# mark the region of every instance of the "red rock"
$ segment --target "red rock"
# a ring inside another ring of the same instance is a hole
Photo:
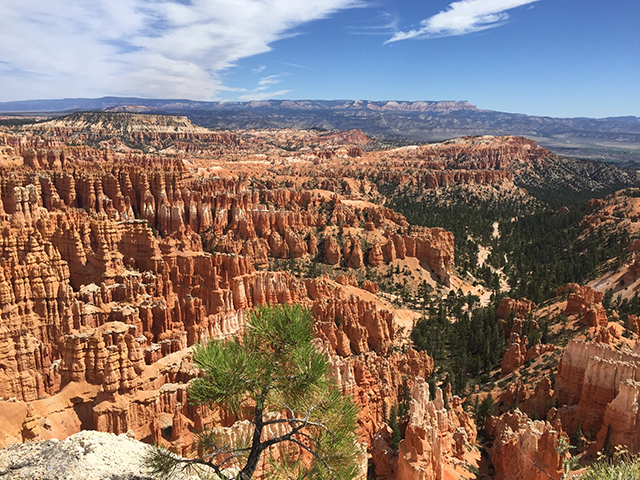
[[[639,414],[640,392],[640,383],[632,379],[626,379],[619,384],[618,388],[618,392],[614,399],[607,405],[604,414],[602,427],[598,433],[596,449],[599,451],[605,447],[605,442],[609,442],[613,445],[622,445],[630,452],[636,452],[640,451],[640,430],[638,427],[640,419]]]
[[[362,289],[369,291],[370,293],[377,294],[379,290],[378,284],[374,282],[368,280],[364,280],[362,284]]]
[[[327,262],[331,265],[339,265],[341,257],[340,248],[336,240],[333,236],[329,235],[330,236],[325,237],[324,246],[324,255]]]
[[[525,298],[518,300],[512,299],[508,297],[504,297],[501,302],[496,311],[497,316],[502,319],[507,320],[512,312],[514,312],[516,316],[527,317],[532,310],[536,306],[535,303]]]
[[[598,432],[598,439],[602,440],[601,436],[605,435],[607,430],[618,439],[624,434],[620,433],[631,427],[622,423],[611,421],[611,417],[607,417],[609,423],[605,425],[605,414],[609,405],[617,398],[623,388],[627,392],[621,398],[632,394],[630,390],[622,385],[629,380],[635,380],[640,362],[640,356],[630,351],[625,352],[616,350],[605,344],[599,343],[587,343],[572,339],[566,348],[558,368],[555,396],[559,404],[568,406],[564,409],[563,424],[568,431],[573,431],[577,426],[578,420],[582,422],[583,431],[593,430]],[[619,409],[621,404],[615,403],[613,409]]]
[[[354,238],[350,238],[346,243],[343,252],[348,267],[357,269],[362,267],[364,264],[362,248],[359,240]]]
[[[117,433],[131,432],[147,441],[169,442],[165,429],[172,426],[171,443],[180,451],[189,444],[193,427],[233,428],[235,420],[189,406],[185,386],[196,374],[187,347],[201,341],[233,337],[244,329],[247,308],[266,303],[301,303],[314,309],[318,339],[330,356],[333,372],[343,392],[351,394],[360,408],[358,436],[372,448],[374,436],[384,424],[384,415],[416,377],[427,378],[434,370],[433,360],[424,352],[398,352],[394,347],[394,311],[355,296],[359,291],[340,287],[325,278],[299,280],[289,273],[266,271],[274,259],[303,258],[317,253],[319,235],[339,224],[346,233],[345,265],[356,270],[364,265],[362,226],[378,241],[384,262],[412,255],[446,282],[453,263],[453,235],[440,229],[410,228],[404,216],[362,199],[378,197],[375,183],[365,176],[319,175],[313,188],[334,187],[333,199],[298,182],[296,161],[291,163],[291,174],[249,178],[231,163],[215,177],[209,167],[191,167],[202,159],[219,158],[223,152],[245,155],[246,144],[234,134],[209,132],[185,124],[185,119],[162,118],[157,129],[131,131],[124,120],[122,131],[109,122],[80,134],[62,119],[12,139],[26,166],[0,174],[0,364],[0,396],[37,403],[37,412],[50,412],[51,430],[40,431],[41,435],[61,438],[82,427]],[[447,413],[447,426],[441,429],[449,449],[443,455],[459,455],[466,440],[472,441],[471,424],[452,396],[453,413]],[[37,431],[39,416],[23,413],[3,420],[4,441],[17,441]],[[344,157],[369,154],[347,144],[328,149],[334,162],[365,163]],[[126,147],[125,142],[148,142],[154,149],[170,148],[173,156],[116,151]],[[339,266],[343,254],[335,237],[325,234],[324,259]],[[88,140],[99,143],[101,149],[65,144]],[[375,295],[378,285],[366,280],[361,287]],[[351,274],[345,278],[346,285],[357,286]],[[73,401],[63,396],[73,391]],[[473,181],[462,174],[460,181]]]
[[[307,244],[302,237],[298,235],[290,229],[286,229],[284,239],[288,246],[289,251],[292,258],[300,258],[307,254],[308,249]]]
[[[382,249],[378,243],[374,243],[371,249],[368,254],[368,264],[374,267],[381,265],[384,261],[384,257]]]
[[[523,413],[517,410],[506,413],[498,418],[493,417],[487,421],[487,429],[489,434],[494,437],[492,461],[496,471],[496,478],[500,480],[519,478],[535,480],[547,480],[551,478],[559,480],[563,472],[562,462],[564,457],[557,451],[558,440],[565,435],[555,426],[543,421],[532,421]]]
[[[553,391],[551,388],[551,383],[548,377],[543,377],[536,386],[532,395],[519,395],[519,409],[534,420],[546,418],[552,404]]]
[[[527,346],[525,341],[522,341],[517,333],[512,333],[509,341],[509,345],[504,355],[501,368],[501,376],[507,375],[525,363],[527,352]]]
[[[373,441],[372,456],[372,460],[374,465],[376,478],[386,479],[391,480],[396,478],[396,474],[398,467],[398,453],[393,449],[391,439],[392,431],[390,427],[385,423],[375,436]]]
[[[558,288],[558,296],[568,292],[567,305],[564,312],[566,315],[581,314],[586,325],[595,327],[602,326],[606,327],[608,322],[605,310],[602,304],[603,293],[595,291],[591,287],[574,284],[570,284],[565,287]]]
[[[316,237],[314,235],[310,235],[308,241],[308,252],[311,256],[315,256],[317,254],[318,250],[318,245]]]
[[[22,442],[38,441],[42,440],[41,431],[41,423],[43,419],[41,416],[36,413],[31,403],[27,403],[27,413],[22,423]]]
[[[396,249],[394,241],[390,240],[385,244],[384,249],[384,257],[385,261],[389,263],[394,261],[397,258],[396,253]]]
[[[546,353],[550,352],[554,352],[557,348],[553,345],[549,344],[536,344],[528,349],[526,355],[526,361],[533,360]]]
[[[411,395],[413,400],[410,405],[409,422],[406,429],[405,438],[399,443],[398,469],[396,479],[438,479],[443,478],[445,465],[449,463],[452,456],[459,456],[465,444],[475,442],[476,434],[475,426],[467,414],[462,409],[458,398],[454,396],[449,410],[445,409],[442,391],[438,388],[436,392],[436,397],[433,401],[429,401],[429,391],[427,383],[422,378],[418,378],[415,383]]]
[[[353,286],[357,287],[358,285],[357,281],[354,275],[347,275],[341,274],[336,278],[336,282],[342,285],[346,285]]]

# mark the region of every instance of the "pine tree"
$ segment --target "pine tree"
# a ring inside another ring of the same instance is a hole
[[[223,409],[239,418],[249,418],[253,428],[248,436],[232,445],[209,430],[198,433],[193,458],[182,458],[163,448],[152,448],[144,461],[151,475],[167,479],[175,472],[190,471],[202,476],[211,476],[225,480],[247,480],[253,477],[262,454],[271,454],[273,449],[279,447],[277,458],[271,458],[266,468],[276,478],[353,479],[357,473],[356,408],[351,399],[343,396],[329,377],[329,364],[327,358],[313,343],[311,314],[297,305],[262,306],[251,312],[249,323],[242,337],[226,341],[213,340],[195,349],[194,362],[202,371],[202,376],[189,384],[188,393],[191,404]],[[268,434],[278,424],[280,434]]]
[[[480,404],[479,408],[476,411],[476,424],[483,429],[485,421],[487,417],[493,415],[495,410],[495,402],[490,392]]]
[[[399,443],[402,439],[398,421],[397,409],[397,405],[391,407],[389,422],[389,426],[392,430],[391,441],[392,446],[397,452]]]

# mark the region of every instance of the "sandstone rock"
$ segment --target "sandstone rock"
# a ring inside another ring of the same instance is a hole
[[[522,341],[517,333],[512,333],[509,341],[509,345],[504,355],[501,368],[501,375],[503,376],[512,372],[520,366],[524,364],[527,356],[527,346],[525,341]]]
[[[23,442],[33,441],[37,441],[42,440],[40,433],[40,424],[43,419],[40,415],[36,414],[36,413],[32,405],[29,402],[27,405],[27,413],[22,423],[22,438]]]
[[[395,479],[398,466],[398,453],[393,449],[391,440],[392,432],[391,428],[385,424],[375,436],[372,451],[372,458],[375,468],[375,472],[376,478],[386,479],[390,480]]]
[[[558,288],[558,295],[568,293],[567,304],[565,311],[565,315],[577,314],[581,314],[584,322],[587,326],[596,327],[602,326],[607,327],[607,318],[605,310],[602,304],[603,293],[595,291],[591,287],[574,284],[570,284],[565,287]]]
[[[285,229],[285,235],[284,240],[287,244],[289,252],[290,252],[291,258],[300,258],[307,254],[308,250],[307,244],[302,237],[298,235],[290,229]]]
[[[382,249],[378,243],[374,243],[371,249],[368,254],[368,264],[374,267],[381,265],[384,261],[384,257]]]
[[[546,353],[553,352],[557,349],[554,345],[550,344],[536,344],[528,349],[526,353],[526,361],[533,360]]]
[[[353,286],[357,287],[358,285],[357,281],[354,275],[347,275],[341,274],[336,278],[336,282],[342,285],[346,285]]]
[[[444,466],[453,455],[461,453],[457,444],[463,444],[465,437],[468,442],[474,443],[476,436],[475,426],[467,414],[461,408],[459,402],[455,402],[456,406],[449,410],[445,410],[442,392],[438,387],[436,391],[436,397],[433,401],[429,401],[429,391],[427,383],[422,378],[418,378],[414,384],[410,406],[409,421],[404,438],[399,445],[398,469],[397,478],[408,479],[435,479],[440,480],[444,478]]]
[[[496,311],[497,316],[505,320],[509,318],[511,312],[514,312],[516,316],[525,317],[530,313],[533,308],[535,308],[535,303],[525,298],[518,300],[512,299],[508,297],[504,297],[501,302]]]
[[[551,387],[551,383],[548,377],[543,377],[536,386],[533,395],[521,396],[519,399],[519,407],[521,411],[534,420],[542,419],[546,418],[552,404],[553,391]]]
[[[349,267],[357,269],[362,267],[364,264],[362,248],[360,243],[356,238],[351,238],[345,243],[344,252],[344,257]]]
[[[146,441],[170,442],[180,452],[188,446],[192,429],[207,426],[229,428],[235,420],[189,406],[184,386],[197,374],[190,362],[190,345],[213,338],[220,339],[236,336],[245,326],[246,310],[265,303],[301,303],[313,307],[319,343],[329,352],[334,374],[343,392],[351,394],[360,408],[358,435],[372,449],[374,435],[383,427],[384,413],[419,376],[425,378],[433,372],[433,360],[424,352],[395,352],[394,311],[370,300],[370,294],[338,286],[324,278],[300,280],[289,273],[266,271],[273,258],[286,259],[317,255],[319,234],[338,225],[345,229],[345,266],[357,269],[365,265],[361,243],[367,236],[378,241],[374,262],[414,256],[446,284],[453,262],[453,235],[440,229],[410,228],[404,216],[371,202],[379,196],[370,173],[343,176],[338,163],[349,156],[370,155],[350,145],[327,146],[325,158],[333,158],[335,174],[291,181],[308,161],[299,156],[288,167],[284,156],[275,169],[291,167],[291,174],[249,178],[232,165],[219,176],[210,166],[196,166],[204,158],[220,158],[224,152],[245,156],[247,145],[234,134],[209,132],[189,125],[186,119],[159,118],[157,128],[137,130],[119,116],[95,129],[85,128],[86,115],[73,120],[55,120],[10,141],[27,166],[0,174],[0,365],[0,397],[17,397],[18,417],[12,408],[2,420],[5,442],[41,436],[62,438],[82,427],[132,435]],[[445,429],[450,452],[459,455],[464,441],[471,441],[469,419],[456,413],[450,420],[461,425]],[[324,257],[331,265],[340,265],[343,253],[335,237],[324,234]],[[149,155],[132,151],[128,145],[148,142],[157,152]],[[471,173],[442,176],[442,181],[474,181]],[[363,289],[376,294],[377,284],[363,281]],[[68,145],[89,140],[101,148]],[[345,285],[358,286],[351,274],[343,279]],[[48,412],[48,429],[36,413]],[[24,401],[37,406],[26,415]],[[262,143],[267,160],[270,146]],[[455,396],[449,401],[458,413]]]
[[[385,261],[389,263],[394,261],[397,257],[395,244],[394,241],[390,240],[384,246],[383,252]],[[403,258],[405,257],[400,257]]]
[[[627,381],[637,379],[640,356],[630,351],[625,352],[616,350],[607,345],[599,343],[587,343],[572,339],[565,349],[563,356],[558,368],[555,396],[559,404],[568,406],[563,410],[562,421],[567,431],[574,431],[579,420],[582,424],[583,431],[593,430],[598,432],[598,438],[602,442],[607,431],[619,441],[630,426],[624,423],[630,419],[619,422],[611,422],[611,416],[606,417],[608,422],[605,427],[605,416],[610,404],[620,395],[621,390],[625,391],[621,398],[631,401],[633,389]],[[612,407],[612,411],[621,409],[619,400]],[[622,418],[628,418],[626,413]]]
[[[313,303],[313,313],[322,326],[322,330],[336,351],[349,355],[346,351],[360,354],[372,350],[381,355],[385,355],[389,352],[394,335],[393,326],[393,314],[387,310],[379,309],[376,304],[352,297],[348,299],[332,298],[328,300],[322,299]],[[338,348],[338,341],[342,338],[338,331],[343,332],[349,340],[350,349]]]
[[[308,241],[308,251],[311,256],[315,256],[318,252],[318,244],[317,239],[314,235],[310,235]]]
[[[506,413],[498,418],[494,418],[487,422],[488,433],[495,438],[492,457],[492,462],[496,470],[496,478],[502,480],[518,478],[536,480],[540,480],[552,478],[559,479],[562,472],[562,456],[557,450],[558,441],[563,436],[563,432],[547,422],[541,421],[531,421],[525,414],[517,410]]]
[[[604,414],[602,427],[598,433],[596,449],[599,451],[606,447],[605,442],[610,442],[611,445],[623,445],[631,452],[636,452],[640,451],[640,431],[638,428],[640,417],[639,418],[640,383],[632,379],[626,379],[620,383],[616,397],[607,405]]]
[[[331,265],[339,265],[341,257],[340,248],[336,240],[333,236],[329,235],[330,236],[325,237],[324,246],[324,255],[327,262]]]
[[[370,293],[377,294],[379,290],[378,284],[374,282],[368,280],[364,280],[362,284],[362,289],[363,289],[370,292]]]

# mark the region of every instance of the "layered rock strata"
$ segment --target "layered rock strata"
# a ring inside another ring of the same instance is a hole
[[[562,437],[566,437],[559,424],[554,425],[544,421],[531,421],[527,415],[517,410],[504,414],[500,417],[492,417],[487,420],[487,430],[490,435],[495,438],[493,445],[492,462],[496,470],[496,480],[547,480],[551,478],[555,480],[560,480],[563,473],[563,462],[566,454],[558,451],[559,442]]]
[[[640,381],[640,355],[630,351],[620,351],[604,344],[573,340],[567,345],[558,369],[555,394],[558,404],[566,406],[560,410],[565,431],[575,431],[579,422],[583,432],[597,432],[597,443],[595,450],[599,450],[608,443],[608,447],[615,445],[625,445],[632,453],[640,450],[640,438],[638,434],[638,381]]]
[[[0,388],[7,414],[0,424],[0,443],[65,437],[81,429],[130,434],[145,441],[168,444],[185,453],[196,430],[206,425],[232,429],[238,419],[190,405],[186,394],[187,383],[199,373],[191,364],[191,346],[207,339],[232,337],[243,330],[247,309],[266,303],[301,303],[312,309],[319,344],[330,354],[332,372],[342,390],[353,397],[360,408],[358,436],[369,453],[389,411],[416,382],[433,374],[433,360],[424,352],[397,349],[394,308],[375,296],[377,284],[366,280],[360,290],[352,272],[413,257],[442,284],[449,285],[454,255],[454,235],[442,229],[410,227],[403,215],[365,200],[380,196],[370,178],[342,177],[323,169],[312,189],[288,179],[296,175],[250,177],[243,172],[218,176],[208,167],[197,167],[193,162],[208,155],[253,148],[235,135],[194,130],[181,119],[158,119],[159,125],[145,130],[123,123],[118,131],[112,121],[96,125],[81,116],[48,124],[19,135],[2,137],[3,144],[22,157],[22,167],[0,169]],[[326,277],[302,279],[287,272],[268,270],[277,259],[306,264],[319,260],[346,271],[337,284]],[[444,456],[476,434],[454,399],[454,409],[445,414],[438,405],[436,417],[457,425],[436,427],[447,437]],[[337,138],[323,143],[327,159],[343,160],[366,155],[359,146],[336,146]],[[146,154],[130,146],[140,144],[170,150],[172,154]],[[406,458],[402,468],[408,471],[423,460]],[[343,138],[366,145],[356,131]],[[421,446],[426,447],[435,438],[420,437]],[[98,142],[102,150],[76,143]],[[436,424],[430,416],[414,421]],[[276,169],[289,169],[286,160]],[[455,431],[464,423],[465,433]]]
[[[399,448],[397,478],[402,479],[429,480],[441,480],[445,478],[445,469],[454,457],[463,458],[466,445],[474,443],[476,438],[476,430],[475,425],[467,413],[462,409],[460,399],[452,396],[449,401],[449,409],[445,408],[442,389],[436,388],[436,396],[433,400],[429,400],[429,386],[423,378],[418,378],[413,387],[411,394],[412,399],[410,405],[409,420],[405,433],[405,438],[400,441]]]

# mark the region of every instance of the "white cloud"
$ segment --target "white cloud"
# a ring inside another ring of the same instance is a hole
[[[264,86],[276,84],[282,82],[281,78],[283,75],[287,75],[285,72],[284,74],[280,74],[267,76],[262,78],[258,81],[259,86]]]
[[[359,0],[202,0],[192,0],[188,3],[177,0],[70,0],[61,3],[48,0],[1,0],[0,5],[0,101],[24,99],[112,95],[127,95],[169,98],[215,99],[218,92],[225,90],[220,74],[242,58],[269,51],[273,42],[295,34],[295,29],[308,22],[327,17],[342,9],[359,6]]]
[[[539,0],[461,0],[450,4],[448,9],[420,22],[420,28],[403,32],[397,32],[385,44],[401,40],[417,38],[427,38],[462,35],[495,27],[500,25],[510,17],[505,11],[532,3]]]
[[[382,35],[386,36],[398,31],[398,24],[399,20],[397,15],[384,11],[380,11],[376,19],[376,24],[364,24],[350,26],[349,31],[351,34],[358,35]]]

